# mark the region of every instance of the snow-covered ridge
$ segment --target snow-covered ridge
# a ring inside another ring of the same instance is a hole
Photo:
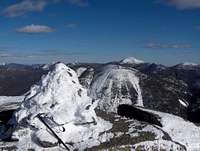
[[[19,109],[15,114],[15,118],[11,122],[19,128],[13,133],[13,138],[18,138],[17,146],[18,150],[26,150],[29,148],[34,148],[37,150],[42,150],[41,146],[50,145],[47,147],[54,147],[53,151],[59,149],[58,140],[50,133],[45,125],[39,120],[38,115],[42,115],[48,124],[57,134],[65,143],[73,143],[73,146],[68,146],[72,150],[77,149],[82,150],[85,148],[97,145],[101,142],[105,141],[110,138],[108,138],[101,140],[98,135],[108,130],[112,127],[111,123],[105,121],[97,116],[94,110],[97,103],[87,96],[87,90],[83,88],[80,84],[76,73],[71,69],[62,63],[57,63],[59,64],[55,64],[53,70],[49,72],[46,76],[43,76],[39,84],[33,86]]]
[[[107,111],[108,112],[115,112],[117,111],[117,107],[121,104],[130,104],[130,105],[134,104],[138,106],[143,106],[143,103],[141,91],[139,84],[139,79],[136,75],[137,71],[133,70],[126,69],[120,66],[112,65],[108,65],[99,73],[95,76],[93,82],[91,86],[91,97],[99,99],[98,107],[103,110]],[[136,97],[135,100],[133,100],[134,95],[135,93]]]
[[[127,58],[126,58],[120,61],[121,64],[139,64],[144,63],[144,61],[137,59],[133,57],[129,57]]]

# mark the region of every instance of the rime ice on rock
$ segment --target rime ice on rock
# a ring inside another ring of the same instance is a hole
[[[42,115],[48,124],[57,134],[64,142],[73,144],[73,149],[77,148],[81,150],[90,146],[97,145],[102,141],[98,138],[100,133],[104,132],[110,129],[113,125],[107,122],[96,116],[94,109],[97,103],[93,101],[87,95],[87,90],[82,87],[79,83],[78,78],[75,72],[71,69],[62,63],[54,64],[55,68],[45,76],[43,76],[39,84],[32,87],[29,94],[26,97],[19,110],[15,114],[15,123],[17,126],[16,130],[13,134],[13,137],[17,137],[19,139],[18,146],[19,149],[26,150],[31,147],[39,150],[43,147],[52,147],[56,149],[58,142],[58,140],[51,134],[47,128],[37,117],[38,114],[42,114]]]

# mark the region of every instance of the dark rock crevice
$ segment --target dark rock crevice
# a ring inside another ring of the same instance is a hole
[[[5,124],[11,119],[13,114],[15,110],[6,110],[8,111],[4,111],[0,112],[0,121],[4,124]]]
[[[158,117],[158,116],[151,113],[147,112],[135,107],[130,105],[122,104],[123,105],[119,105],[117,113],[121,116],[124,116],[128,118],[135,119],[139,121],[143,121],[148,123],[162,127],[162,125],[160,121],[160,117]]]

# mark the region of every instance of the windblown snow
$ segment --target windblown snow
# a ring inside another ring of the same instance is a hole
[[[120,66],[112,65],[107,65],[101,72],[95,76],[93,81],[94,81],[91,86],[91,97],[98,99],[99,99],[98,107],[102,110],[109,112],[115,112],[117,111],[117,107],[121,104],[130,104],[130,105],[134,104],[138,106],[143,106],[143,103],[141,91],[139,84],[139,79],[136,75],[137,70],[126,69]]]
[[[29,93],[26,97],[19,110],[15,113],[15,117],[10,121],[16,125],[17,125],[17,130],[13,134],[12,138],[18,138],[19,141],[17,146],[19,150],[26,150],[30,148],[35,148],[35,150],[42,150],[42,147],[53,147],[53,150],[62,149],[63,147],[59,148],[57,144],[58,144],[58,140],[51,134],[42,122],[38,119],[37,115],[40,114],[45,120],[48,124],[57,134],[68,146],[72,150],[77,149],[82,150],[85,148],[100,144],[102,140],[103,141],[109,140],[110,135],[105,135],[101,141],[99,134],[105,132],[111,128],[112,128],[112,124],[96,116],[94,109],[96,107],[97,103],[87,96],[87,90],[83,88],[80,84],[76,73],[72,69],[61,63],[57,63],[59,64],[55,64],[54,70],[49,72],[46,76],[43,76],[39,84],[32,87]],[[68,143],[74,144],[69,146]]]

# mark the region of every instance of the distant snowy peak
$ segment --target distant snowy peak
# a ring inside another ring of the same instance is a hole
[[[127,58],[126,58],[120,61],[120,64],[139,64],[144,63],[144,61],[137,59],[133,57],[129,57]]]
[[[44,64],[42,67],[42,69],[45,70],[49,70],[56,64],[60,62],[50,62],[52,63]]]
[[[187,66],[197,66],[198,64],[191,62],[185,62],[180,65]]]
[[[182,69],[191,69],[200,67],[200,65],[196,63],[190,62],[183,62],[185,63],[181,63],[175,66],[174,67]]]

